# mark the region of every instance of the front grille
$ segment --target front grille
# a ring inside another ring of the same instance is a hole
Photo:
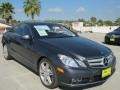
[[[87,60],[89,65],[89,66],[94,67],[108,67],[106,66],[110,65],[114,58],[113,54],[109,54],[108,56],[100,58],[89,59]]]
[[[103,67],[104,65],[103,60],[104,62],[104,58],[100,58],[96,59],[88,59],[88,62],[89,66],[94,67]]]

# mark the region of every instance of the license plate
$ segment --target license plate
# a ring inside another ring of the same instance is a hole
[[[114,38],[110,38],[110,41],[114,42],[116,40]]]
[[[102,70],[102,78],[106,77],[110,75],[111,75],[111,68],[106,68],[108,69]]]

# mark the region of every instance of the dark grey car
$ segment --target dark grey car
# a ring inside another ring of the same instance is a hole
[[[33,70],[38,73],[43,84],[44,85],[49,88],[54,88],[58,86],[77,87],[79,87],[89,85],[102,83],[106,81],[113,73],[115,71],[115,67],[116,59],[114,55],[110,49],[106,47],[88,39],[79,36],[65,27],[61,25],[57,24],[45,23],[41,23],[37,22],[39,23],[24,23],[17,26],[13,28],[4,34],[2,40],[3,48],[3,52],[5,59],[9,59],[14,58],[20,62]]]
[[[105,43],[110,44],[115,44],[120,45],[120,27],[111,32],[106,34],[105,37]]]

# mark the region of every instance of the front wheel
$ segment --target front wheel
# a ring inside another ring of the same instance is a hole
[[[8,50],[8,49],[7,45],[4,45],[3,48],[3,55],[6,60],[8,60],[12,59],[12,58],[9,53]]]
[[[57,76],[54,66],[50,63],[48,59],[45,58],[41,60],[39,64],[39,73],[42,84],[48,88],[52,89],[58,87],[58,83]]]

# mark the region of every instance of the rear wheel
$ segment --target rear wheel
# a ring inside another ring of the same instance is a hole
[[[45,58],[41,60],[39,64],[39,73],[42,84],[48,88],[52,89],[57,87],[58,85],[57,75],[54,67],[49,61],[49,60]]]
[[[12,59],[11,55],[9,54],[7,45],[4,45],[3,48],[3,55],[6,60],[8,60]]]

